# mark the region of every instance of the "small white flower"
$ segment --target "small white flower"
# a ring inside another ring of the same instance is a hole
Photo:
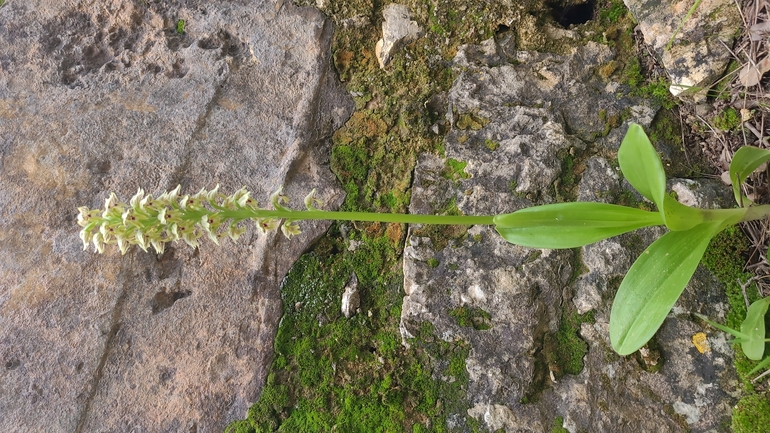
[[[286,221],[281,227],[281,231],[287,239],[291,239],[291,237],[297,235],[301,233],[299,226],[293,221]]]
[[[136,210],[138,210],[139,209],[140,203],[144,195],[144,192],[140,187],[137,192],[130,200],[130,206]]]
[[[304,199],[304,203],[307,209],[310,210],[315,210],[316,208],[315,206],[321,207],[323,204],[323,202],[315,197],[316,193],[316,189],[313,189]]]
[[[84,251],[87,250],[90,243],[93,237],[93,235],[90,230],[88,230],[84,229],[80,231],[80,237],[84,244]]]
[[[211,232],[211,228],[210,219],[208,215],[203,215],[201,218],[200,224],[207,232]]]
[[[167,232],[172,241],[173,240],[178,240],[180,237],[178,231],[178,227],[176,223],[174,223],[168,228]]]
[[[98,210],[94,213],[87,207],[79,207],[78,209],[79,213],[77,219],[78,225],[84,227],[87,225],[94,214],[99,212]]]
[[[105,200],[105,212],[114,207],[118,205],[118,201],[117,197],[114,192],[112,192],[109,197]]]
[[[109,242],[111,237],[111,230],[108,226],[108,222],[103,222],[99,229],[103,243],[104,242]]]
[[[178,185],[175,189],[169,192],[165,192],[157,199],[160,200],[164,201],[173,202],[177,199],[182,185]]]
[[[104,240],[101,233],[97,233],[93,236],[92,241],[95,247],[95,251],[99,253],[103,253],[104,251],[104,244],[105,246]]]
[[[217,234],[211,231],[207,231],[207,234],[210,240],[212,240],[217,246],[221,245],[219,243]]]
[[[206,198],[210,201],[214,200],[216,197],[218,193],[220,186],[218,183],[215,188],[207,193],[206,196]]]
[[[147,206],[152,206],[153,200],[153,196],[149,193],[147,196],[143,198],[140,202],[140,207],[143,211]]]
[[[153,239],[150,242],[152,246],[155,250],[157,254],[163,254],[163,253],[165,249],[165,244],[164,242]]]
[[[246,230],[245,228],[238,227],[237,225],[233,224],[231,224],[228,229],[227,234],[233,241],[237,241],[238,239]]]
[[[123,236],[118,235],[117,237],[116,235],[117,241],[117,243],[122,255],[125,255],[128,250],[129,246],[128,242],[123,238]]]
[[[147,252],[147,248],[148,246],[146,238],[145,238],[140,230],[136,230],[135,235],[136,242],[139,247],[145,252]]]
[[[195,235],[195,234],[191,227],[189,230],[185,230],[183,234],[182,233],[182,238],[189,246],[193,248],[198,248],[199,244]]]
[[[270,196],[270,201],[276,209],[283,209],[282,203],[288,203],[289,201],[288,197],[282,194],[282,186],[280,186],[279,189]]]
[[[167,209],[164,205],[164,207],[162,207],[158,214],[157,218],[161,224],[167,224],[166,216],[167,214]]]
[[[268,218],[266,219],[258,219],[256,222],[257,227],[262,234],[266,233],[277,228],[281,220]]]

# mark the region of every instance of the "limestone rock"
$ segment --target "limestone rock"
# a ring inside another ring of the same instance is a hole
[[[399,47],[414,41],[421,37],[422,31],[417,23],[411,19],[411,14],[407,6],[392,3],[384,7],[383,13],[384,21],[382,25],[383,37],[376,43],[375,51],[381,70],[386,67]]]
[[[691,7],[691,2],[670,0],[660,1],[636,0],[624,0],[625,4],[638,22],[645,41],[661,60],[671,82],[670,91],[675,96],[694,88],[696,92],[707,88],[722,75],[731,57],[730,49],[733,45],[736,34],[736,29],[743,25],[740,13],[735,2],[728,0],[703,0],[675,36],[675,32]],[[673,38],[673,43],[666,47]]]
[[[417,334],[425,320],[433,325],[436,338],[469,343],[467,396],[471,407],[467,415],[475,417],[490,431],[545,431],[559,415],[569,431],[616,432],[714,430],[730,412],[731,398],[715,384],[730,382],[730,349],[700,355],[688,341],[699,327],[688,317],[688,311],[705,311],[718,318],[720,288],[701,271],[679,303],[680,313],[666,322],[647,358],[650,362],[658,356],[657,374],[643,369],[635,355],[621,359],[610,350],[607,321],[614,289],[635,258],[663,229],[651,228],[583,247],[579,256],[570,250],[533,250],[506,243],[491,227],[475,226],[452,239],[430,239],[413,225],[404,254],[404,289],[401,329],[405,341]],[[628,89],[594,75],[597,66],[611,60],[615,54],[604,46],[590,44],[566,56],[520,51],[513,55],[516,62],[500,61],[508,56],[487,41],[479,47],[462,47],[457,57],[463,69],[446,96],[452,128],[445,140],[446,157],[465,163],[463,175],[447,176],[447,159],[422,154],[415,171],[410,213],[437,213],[452,202],[465,215],[495,214],[559,200],[562,194],[574,194],[582,200],[614,202],[624,193],[624,184],[606,156],[616,150],[629,122],[649,124],[657,109],[628,95]],[[588,344],[584,368],[578,375],[567,374],[550,360],[548,340],[559,330],[564,311],[594,312],[595,323],[583,323],[579,334]],[[602,120],[622,112],[630,115],[616,129]],[[475,314],[485,320],[460,322],[457,317]],[[708,295],[708,303],[693,293]],[[693,197],[703,197],[698,186]],[[535,403],[523,403],[533,395]]]
[[[135,249],[122,257],[114,248],[102,256],[83,249],[75,219],[78,206],[101,206],[110,190],[126,200],[140,187],[153,194],[181,185],[186,192],[221,184],[221,191],[234,191],[246,184],[262,201],[282,183],[296,205],[315,186],[332,207],[343,198],[326,166],[326,137],[349,116],[353,103],[339,87],[329,66],[331,26],[317,10],[295,7],[289,2],[67,2],[43,0],[33,2],[7,2],[0,10],[0,171],[0,395],[0,431],[53,432],[105,432],[112,431],[221,432],[228,421],[242,418],[259,394],[272,358],[272,342],[281,313],[279,284],[294,260],[325,228],[325,224],[303,224],[304,234],[289,242],[280,235],[259,236],[251,227],[236,245],[205,243],[198,251],[181,244],[158,256]],[[175,30],[178,19],[186,20],[183,34]]]
[[[344,290],[341,301],[341,312],[346,318],[350,318],[357,313],[360,305],[360,296],[358,290],[358,279],[355,273],[353,273]]]

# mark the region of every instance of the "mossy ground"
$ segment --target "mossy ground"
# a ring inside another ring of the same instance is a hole
[[[454,431],[479,431],[479,421],[465,416],[468,405],[465,387],[469,378],[464,364],[471,347],[461,341],[450,343],[440,340],[427,322],[409,348],[402,347],[398,328],[403,291],[400,259],[405,237],[405,227],[397,224],[359,223],[335,223],[327,235],[295,264],[282,287],[284,313],[275,342],[275,358],[258,402],[250,410],[247,419],[229,425],[227,432],[284,431],[363,431],[449,431],[447,420],[451,416]],[[476,43],[494,36],[497,31],[513,31],[518,49],[567,51],[568,47],[546,41],[542,24],[553,21],[547,4],[541,0],[527,0],[513,7],[489,2],[405,0],[405,4],[426,33],[420,39],[403,47],[385,71],[380,69],[373,49],[379,38],[385,2],[369,0],[323,1],[322,11],[334,22],[333,62],[341,80],[355,100],[356,110],[351,119],[332,137],[331,167],[347,194],[341,210],[407,211],[412,175],[418,154],[428,151],[443,156],[443,137],[450,127],[430,102],[432,97],[448,90],[457,73],[448,64],[460,44]],[[670,102],[660,91],[666,83],[649,79],[636,55],[633,34],[634,23],[620,0],[597,0],[595,19],[582,26],[598,42],[612,46],[618,58],[598,69],[599,76],[628,84],[639,95],[655,98],[664,106]],[[591,318],[565,311],[559,331],[550,336],[547,363],[570,375],[580,371],[586,344],[576,335],[581,322]],[[563,154],[564,174],[557,192],[562,199],[573,199],[583,164],[589,153]],[[360,313],[347,320],[340,312],[340,296],[352,272],[357,273],[361,298]],[[484,311],[452,311],[459,323],[483,329],[489,319]],[[430,233],[431,238],[445,240],[468,235],[464,229],[450,226]],[[457,128],[482,128],[485,120],[461,112]],[[464,174],[461,161],[450,161],[445,174],[457,182]],[[611,130],[623,119],[605,115],[604,123]],[[459,212],[453,202],[437,206],[445,213]],[[484,143],[491,152],[498,148],[498,142]],[[747,401],[742,407],[756,407],[755,400]],[[351,240],[359,246],[350,252]]]
[[[746,316],[746,302],[740,282],[747,282],[752,275],[744,271],[750,245],[744,233],[738,227],[732,226],[713,238],[701,263],[724,284],[730,306],[725,325],[734,329],[740,329],[740,324]],[[732,431],[743,433],[762,431],[770,420],[770,397],[766,390],[757,390],[748,373],[756,366],[757,362],[747,359],[736,343],[735,347],[735,366],[742,384],[742,396],[733,410]],[[758,289],[753,284],[745,290],[749,303],[759,299]],[[766,353],[770,353],[766,348]]]

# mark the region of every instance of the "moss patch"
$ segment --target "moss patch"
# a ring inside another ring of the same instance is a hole
[[[765,395],[753,394],[742,399],[735,407],[733,411],[732,430],[735,433],[750,433],[764,431],[770,423],[770,399]]]
[[[737,110],[732,107],[726,107],[717,115],[713,118],[712,122],[714,127],[723,131],[730,131],[738,128],[741,124],[741,116]]]
[[[433,335],[428,325],[408,350],[401,345],[398,327],[402,297],[397,250],[386,238],[363,238],[355,251],[349,251],[341,237],[327,236],[312,251],[302,256],[289,273],[282,287],[284,315],[275,340],[275,358],[266,384],[258,401],[249,411],[247,419],[229,425],[227,432],[323,432],[337,430],[349,432],[395,431],[444,431],[449,414],[464,415],[468,405],[463,390],[467,383],[465,364],[469,349],[466,343],[445,343]],[[358,276],[362,313],[347,320],[340,312],[340,299],[346,282],[353,271]]]
[[[590,311],[580,316],[575,312],[564,312],[558,330],[554,333],[546,334],[543,346],[543,353],[549,369],[557,378],[565,374],[578,375],[584,367],[583,359],[588,350],[588,345],[579,335],[581,323],[594,323],[593,311]]]
[[[471,327],[477,330],[487,330],[492,328],[491,315],[487,312],[477,307],[461,306],[450,311],[449,314],[451,317],[455,318],[458,324],[463,327]]]
[[[739,281],[746,281],[751,277],[751,273],[743,272],[749,250],[750,244],[744,233],[736,225],[727,228],[712,240],[703,258],[702,262],[707,269],[724,284],[730,307],[726,319],[726,325],[734,329],[740,329],[740,325],[747,313],[746,303]],[[758,362],[747,359],[741,350],[738,344],[733,346],[735,350],[735,366],[742,384],[743,395],[733,410],[733,431],[738,432],[762,431],[755,426],[765,426],[770,422],[767,391],[757,391],[748,374]],[[753,284],[745,290],[750,304],[760,297],[756,288]]]

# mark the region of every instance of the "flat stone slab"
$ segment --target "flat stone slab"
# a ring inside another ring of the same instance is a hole
[[[245,417],[248,408],[257,398],[271,361],[273,338],[281,315],[280,282],[297,257],[325,230],[325,224],[302,224],[303,234],[291,242],[274,233],[260,237],[252,225],[235,246],[227,239],[220,248],[205,240],[199,251],[179,244],[158,256],[135,248],[123,257],[113,245],[104,256],[83,249],[76,220],[77,206],[101,207],[110,190],[126,201],[139,188],[156,195],[179,184],[189,193],[220,184],[223,192],[231,193],[245,185],[262,201],[282,184],[296,207],[313,187],[332,208],[343,198],[328,168],[328,136],[348,118],[353,106],[329,67],[331,25],[318,11],[282,1],[195,3],[182,6],[165,2],[64,2],[43,0],[34,2],[6,2],[0,11],[0,168],[0,431],[51,432],[221,432],[228,422]]]
[[[466,394],[471,409],[457,417],[473,416],[490,431],[549,432],[558,416],[567,430],[615,433],[647,431],[714,431],[729,417],[734,400],[720,385],[736,381],[731,365],[733,355],[722,334],[709,334],[712,351],[699,354],[690,338],[703,330],[688,314],[695,310],[718,318],[724,306],[724,292],[705,271],[697,273],[646,355],[617,356],[610,347],[608,325],[611,302],[620,280],[640,252],[663,230],[651,228],[571,250],[542,250],[525,248],[505,242],[490,226],[474,226],[452,239],[433,238],[411,225],[404,254],[404,297],[401,321],[402,336],[407,343],[430,323],[436,337],[448,342],[466,342],[471,349],[464,365],[469,377]],[[409,212],[429,215],[452,209],[466,215],[492,215],[567,199],[559,196],[566,187],[581,201],[614,202],[627,187],[612,160],[630,121],[649,126],[658,108],[629,95],[631,89],[598,76],[595,71],[615,57],[608,47],[591,42],[567,55],[518,51],[509,59],[501,59],[492,39],[479,46],[461,47],[455,60],[462,70],[447,95],[447,116],[453,126],[444,141],[446,158],[422,154],[415,172]],[[577,326],[566,339],[558,336],[566,313],[593,311],[594,320]],[[580,371],[567,372],[557,357],[562,347],[585,351]],[[705,207],[714,201],[701,196],[707,185],[692,184],[697,194],[685,194]]]

